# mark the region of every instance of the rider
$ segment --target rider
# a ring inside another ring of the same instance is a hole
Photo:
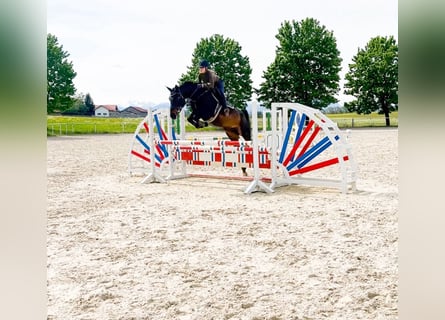
[[[228,109],[224,92],[224,81],[218,77],[215,71],[209,68],[209,62],[206,60],[202,60],[199,65],[199,71],[198,78],[199,86],[209,89],[217,89],[215,90],[217,98],[223,109],[225,113],[228,113]]]

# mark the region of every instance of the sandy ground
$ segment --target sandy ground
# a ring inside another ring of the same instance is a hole
[[[191,178],[172,181],[167,184],[140,184],[141,176],[130,176],[127,172],[127,159],[132,135],[102,135],[71,137],[50,137],[47,142],[48,208],[47,244],[48,262],[48,319],[312,319],[397,319],[398,173],[398,129],[352,130],[350,139],[359,169],[356,192],[343,194],[337,190],[322,187],[290,186],[280,188],[271,194],[261,193],[243,194],[247,182]]]

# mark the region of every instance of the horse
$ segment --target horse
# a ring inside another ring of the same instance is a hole
[[[177,85],[173,88],[166,87],[170,92],[170,115],[172,119],[176,118],[186,104],[189,103],[197,117],[214,126],[223,128],[226,134],[231,141],[238,141],[241,137],[247,141],[251,141],[251,128],[248,114],[245,109],[241,110],[231,107],[227,107],[228,112],[223,112],[213,90],[200,87],[197,83],[189,82],[185,82],[179,86]],[[246,168],[242,168],[243,173],[246,177]],[[188,121],[196,126],[189,117]]]

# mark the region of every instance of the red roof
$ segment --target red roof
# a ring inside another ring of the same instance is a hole
[[[113,112],[117,112],[118,110],[117,105],[97,105],[96,107],[95,105],[95,110],[101,107],[102,107],[108,110],[109,111]]]
[[[133,108],[138,111],[142,113],[147,113],[147,110],[141,107],[134,106],[130,106],[130,107],[126,109]]]

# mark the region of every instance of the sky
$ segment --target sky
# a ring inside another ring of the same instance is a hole
[[[77,74],[73,81],[78,93],[89,93],[96,104],[116,104],[120,106],[146,106],[168,101],[169,92],[165,86],[173,87],[191,64],[193,51],[201,40],[216,34],[235,40],[241,47],[241,55],[249,57],[252,74],[253,87],[258,88],[263,81],[263,73],[274,60],[278,41],[275,36],[284,21],[300,21],[307,18],[315,18],[328,30],[333,32],[342,61],[340,88],[337,98],[341,102],[351,101],[352,97],[343,95],[344,75],[349,71],[348,67],[359,48],[363,50],[370,39],[377,36],[394,36],[398,43],[398,0],[315,0],[307,1],[293,0],[255,1],[227,0],[215,1],[177,0],[164,1],[130,0],[47,0],[47,32],[56,36],[60,45],[69,53],[68,60],[72,62],[74,70]]]

